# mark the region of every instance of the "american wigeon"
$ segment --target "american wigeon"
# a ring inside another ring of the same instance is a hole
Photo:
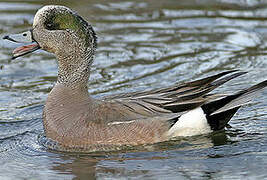
[[[250,88],[243,90],[231,95],[208,94],[214,89],[232,79],[244,74],[244,72],[232,71],[228,71],[195,81],[173,85],[169,87],[148,91],[120,94],[110,96],[100,99],[95,99],[89,95],[87,84],[90,73],[90,67],[93,61],[95,52],[97,45],[97,38],[92,26],[81,17],[70,9],[63,6],[50,5],[40,8],[34,18],[32,30],[21,34],[5,36],[4,39],[8,39],[16,42],[29,42],[33,43],[13,50],[14,58],[30,53],[38,49],[42,49],[56,55],[58,63],[58,79],[56,84],[48,96],[43,113],[43,121],[46,137],[56,143],[59,150],[70,151],[82,151],[113,150],[121,146],[149,144],[165,141],[177,136],[190,136],[208,133],[219,130],[224,129],[231,118],[241,106],[246,104],[255,97],[258,92],[267,86],[267,81],[262,82]]]

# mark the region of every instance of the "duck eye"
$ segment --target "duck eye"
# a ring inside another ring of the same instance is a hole
[[[51,23],[47,23],[46,26],[47,29],[50,30],[54,30],[55,28],[53,24]]]
[[[45,24],[45,28],[49,30],[59,30],[60,29],[60,25],[58,23],[54,23],[48,22],[46,23]]]
[[[47,23],[47,27],[50,28],[53,26],[50,22],[48,25]]]

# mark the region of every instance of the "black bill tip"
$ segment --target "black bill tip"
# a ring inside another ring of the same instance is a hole
[[[8,40],[15,42],[17,42],[17,41],[11,38],[7,35],[2,38]]]

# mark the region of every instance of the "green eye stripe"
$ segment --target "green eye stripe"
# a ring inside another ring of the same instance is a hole
[[[50,10],[50,12],[46,18],[45,24],[45,28],[49,30],[64,30],[69,29],[75,31],[76,33],[80,38],[85,40],[87,46],[88,45],[91,43],[90,39],[90,32],[88,31],[92,31],[92,39],[93,37],[95,42],[96,40],[96,36],[90,25],[78,15],[72,13],[67,11],[63,12],[51,12]]]
[[[59,29],[64,30],[66,29],[79,30],[80,27],[81,29],[81,25],[78,19],[73,15],[68,13],[66,14],[59,14],[55,16],[54,23],[59,25]]]
[[[46,29],[51,30],[67,30],[65,29],[79,30],[81,27],[81,22],[80,22],[78,17],[75,16],[75,15],[68,12],[64,13],[57,13],[53,12],[55,13],[50,13],[48,17],[46,19],[45,25]]]

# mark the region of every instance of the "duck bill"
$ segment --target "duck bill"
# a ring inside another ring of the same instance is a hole
[[[12,60],[13,59],[15,59],[21,56],[23,56],[27,54],[31,53],[39,49],[41,49],[40,48],[39,44],[35,41],[32,34],[32,30],[17,34],[15,34],[4,36],[3,39],[9,40],[13,42],[20,43],[29,43],[31,44],[21,46],[21,47],[16,48],[13,52]]]

